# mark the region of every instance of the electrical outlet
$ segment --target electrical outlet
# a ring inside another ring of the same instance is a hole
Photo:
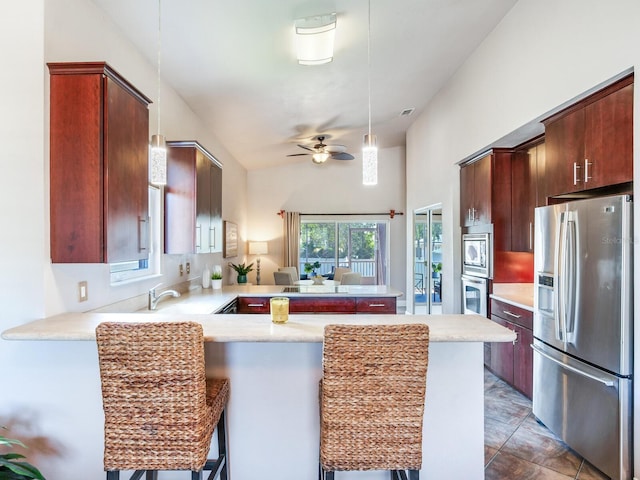
[[[189,274],[190,274],[190,262],[186,262],[186,273]]]
[[[79,302],[83,302],[88,300],[88,285],[87,281],[82,281],[78,283],[78,296]]]
[[[181,264],[179,266],[179,275],[182,276],[184,275],[184,266],[185,265]]]

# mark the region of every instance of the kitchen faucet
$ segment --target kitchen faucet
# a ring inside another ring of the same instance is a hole
[[[180,293],[175,290],[166,290],[158,295],[156,297],[156,289],[163,283],[161,283],[149,289],[148,304],[148,310],[156,310],[157,305],[160,299],[166,296],[170,295],[175,298],[180,297]]]

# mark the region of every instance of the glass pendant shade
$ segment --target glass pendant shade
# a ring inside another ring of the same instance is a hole
[[[364,143],[362,152],[363,162],[363,185],[377,185],[377,169],[377,159],[378,149],[376,143],[376,139],[375,135],[364,135]]]
[[[151,140],[149,166],[149,182],[155,185],[166,185],[167,181],[167,150],[164,136],[160,135],[153,135]]]

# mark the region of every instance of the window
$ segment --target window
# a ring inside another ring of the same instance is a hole
[[[127,262],[122,262],[110,264],[110,282],[112,285],[125,283],[161,274],[161,252],[162,224],[161,205],[162,191],[157,187],[149,184],[149,220],[150,250],[149,257],[143,260]]]
[[[362,284],[386,284],[388,276],[386,272],[388,255],[387,222],[355,222],[350,220],[321,222],[303,219],[301,223],[299,272],[305,272],[305,264],[319,262],[320,268],[315,269],[316,273],[322,275],[330,275],[336,267],[345,267],[362,274]]]

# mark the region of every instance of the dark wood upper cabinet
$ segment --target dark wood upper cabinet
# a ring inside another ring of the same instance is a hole
[[[511,182],[512,186],[511,205],[511,251],[520,252],[533,252],[533,236],[534,214],[535,207],[540,206],[546,199],[544,192],[545,143],[539,143],[518,148],[513,152],[511,167]]]
[[[165,253],[173,254],[186,253],[213,253],[222,251],[222,167],[215,157],[197,142],[193,141],[168,141],[167,183],[165,190]]]
[[[148,203],[148,138],[149,132],[148,109],[149,99],[104,62],[85,63],[49,63],[50,81],[50,174],[51,258],[53,263],[112,263],[147,259],[149,252]]]
[[[601,90],[572,106],[545,120],[546,156],[546,182],[547,196],[554,196],[631,182],[633,178],[633,74]]]
[[[460,174],[460,197],[461,227],[472,227],[493,224],[494,238],[494,248],[502,250],[508,250],[510,239],[511,199],[511,149],[495,148],[478,159],[461,167]]]

